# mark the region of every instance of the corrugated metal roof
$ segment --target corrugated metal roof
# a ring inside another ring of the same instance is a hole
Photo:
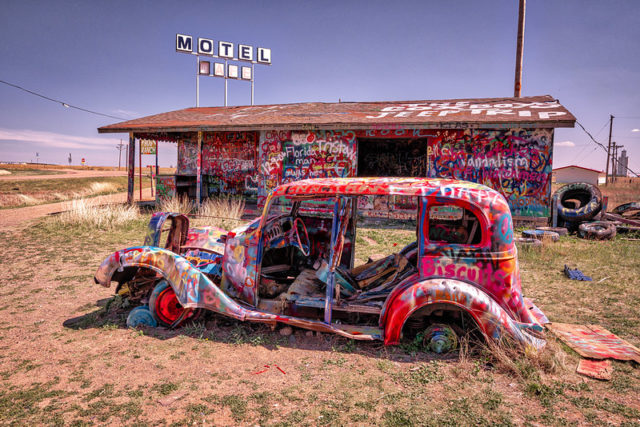
[[[272,129],[395,129],[417,128],[436,129],[499,128],[521,127],[534,128],[573,127],[576,119],[569,111],[550,95],[532,97],[403,101],[281,104],[248,106],[189,108],[155,115],[105,126],[97,129],[101,133],[136,132],[221,131]]]

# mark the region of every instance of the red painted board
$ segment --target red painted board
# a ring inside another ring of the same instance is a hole
[[[610,360],[607,359],[605,360],[581,359],[576,370],[580,374],[593,378],[603,380],[611,380],[612,377],[613,367]]]
[[[556,323],[551,323],[545,326],[560,339],[582,356],[587,358],[596,359],[603,359],[632,360],[640,363],[640,350],[636,347],[605,329],[596,325],[579,325]]]

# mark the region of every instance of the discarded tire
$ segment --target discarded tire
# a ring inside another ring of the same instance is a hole
[[[544,227],[540,226],[542,227],[536,227],[536,230],[539,230],[553,232],[557,233],[560,236],[567,236],[568,234],[568,229],[564,227]]]
[[[584,223],[579,226],[579,233],[580,237],[587,239],[608,240],[613,238],[616,234],[616,227],[613,223],[606,221],[596,221],[594,222]]]
[[[563,219],[569,222],[587,221],[593,218],[601,209],[601,203],[602,197],[600,191],[596,186],[586,183],[574,183],[563,186],[554,194],[557,196],[557,211],[559,216]],[[579,206],[575,206],[575,201],[579,202]]]
[[[534,248],[535,247],[541,247],[543,242],[539,240],[534,238],[527,238],[519,237],[521,238],[516,238],[514,239],[517,246],[522,247]]]
[[[631,203],[626,203],[618,206],[612,210],[613,213],[618,214],[626,218],[635,219],[640,219],[640,202],[629,202]]]
[[[535,230],[524,230],[521,235],[525,238],[529,238],[536,239],[542,241],[546,240],[550,240],[554,242],[558,240],[560,236],[557,232],[552,231],[542,230],[537,229]]]
[[[157,321],[153,317],[150,311],[148,306],[138,306],[133,309],[129,314],[127,318],[127,326],[131,328],[135,328],[142,325],[144,326],[157,327]]]

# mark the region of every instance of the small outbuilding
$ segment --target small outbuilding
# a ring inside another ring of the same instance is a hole
[[[170,141],[178,145],[177,171],[175,175],[157,177],[157,195],[161,198],[184,194],[198,201],[221,194],[239,195],[260,208],[269,192],[279,184],[312,177],[365,177],[390,176],[455,178],[484,184],[497,190],[506,198],[515,218],[549,216],[554,128],[574,126],[575,117],[550,95],[532,97],[369,102],[307,103],[225,107],[190,108],[137,119],[98,128],[99,133],[129,133],[129,201],[133,202],[133,180],[136,140]],[[361,206],[376,215],[386,212],[390,215],[407,201],[395,195],[385,206],[369,206],[364,199]]]
[[[571,183],[582,182],[589,183],[596,186],[605,183],[605,172],[575,165],[567,166],[553,169],[553,173],[556,183]]]

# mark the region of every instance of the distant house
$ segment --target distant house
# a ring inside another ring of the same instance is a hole
[[[565,183],[586,182],[594,185],[605,184],[605,172],[574,165],[562,167],[553,169],[553,175],[555,183]]]

